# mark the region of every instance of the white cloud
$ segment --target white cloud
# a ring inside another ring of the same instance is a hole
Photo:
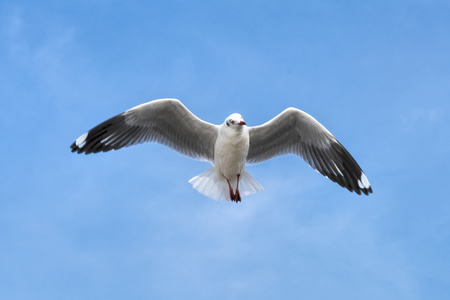
[[[8,54],[12,57],[22,56],[24,52],[27,52],[26,46],[22,38],[22,35],[24,23],[23,19],[19,10],[15,9],[12,13],[5,18],[1,23],[1,33],[3,41],[3,46]]]
[[[438,109],[432,108],[417,108],[411,110],[400,116],[400,118],[402,123],[402,127],[404,131],[408,131],[413,129],[418,126],[421,126],[427,123],[432,123],[438,121],[440,117],[440,113]]]

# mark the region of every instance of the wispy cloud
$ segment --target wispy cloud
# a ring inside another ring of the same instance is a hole
[[[409,131],[413,129],[418,126],[422,126],[428,123],[433,123],[439,120],[440,116],[440,110],[433,108],[415,108],[417,109],[412,109],[400,116],[402,124],[402,129],[405,131]]]
[[[22,55],[22,53],[26,52],[26,46],[22,38],[22,34],[24,22],[21,13],[19,9],[14,9],[9,15],[5,16],[1,22],[1,30],[0,32],[2,36],[3,42],[2,44],[8,55],[14,57]]]
[[[48,83],[59,80],[62,72],[66,69],[65,66],[75,45],[74,39],[75,31],[72,27],[55,24],[49,28],[45,28],[45,34],[36,35],[36,31],[44,31],[44,28],[38,28],[40,26],[28,21],[26,15],[25,17],[20,8],[15,8],[5,17],[1,23],[2,30],[1,33],[3,40],[3,47],[11,63],[25,71],[25,70],[37,77],[44,80]]]

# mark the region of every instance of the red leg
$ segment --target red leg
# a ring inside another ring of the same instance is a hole
[[[228,187],[229,185],[230,199],[232,201],[238,201],[236,200],[236,196],[233,192],[233,190],[228,179],[227,178]]]
[[[239,183],[240,175],[239,173],[237,176],[237,184],[236,188],[235,199],[236,203],[239,202],[241,202],[241,198],[238,187],[239,187]]]

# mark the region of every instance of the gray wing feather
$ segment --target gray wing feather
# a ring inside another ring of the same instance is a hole
[[[252,164],[259,163],[274,157],[285,154],[293,154],[301,156],[310,166],[326,177],[351,191],[354,191],[359,194],[363,193],[367,195],[372,192],[371,186],[363,172],[355,160],[350,154],[334,137],[329,131],[310,115],[302,111],[295,108],[289,108],[268,122],[262,125],[254,127],[249,127],[250,142],[249,151],[247,158],[247,163]]]
[[[175,150],[180,153],[195,159],[200,160],[214,162],[214,146],[218,133],[218,126],[204,121],[200,119],[190,112],[181,102],[175,99],[159,99],[137,106],[102,123],[92,129],[83,135],[71,145],[72,152],[83,153],[87,154],[91,153],[104,152],[142,143],[147,142],[157,142],[165,145]]]

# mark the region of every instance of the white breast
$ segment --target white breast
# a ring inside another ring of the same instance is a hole
[[[232,180],[244,169],[249,147],[249,139],[248,128],[243,125],[239,131],[228,128],[225,124],[220,127],[218,137],[215,146],[214,158],[216,170],[216,174]]]

